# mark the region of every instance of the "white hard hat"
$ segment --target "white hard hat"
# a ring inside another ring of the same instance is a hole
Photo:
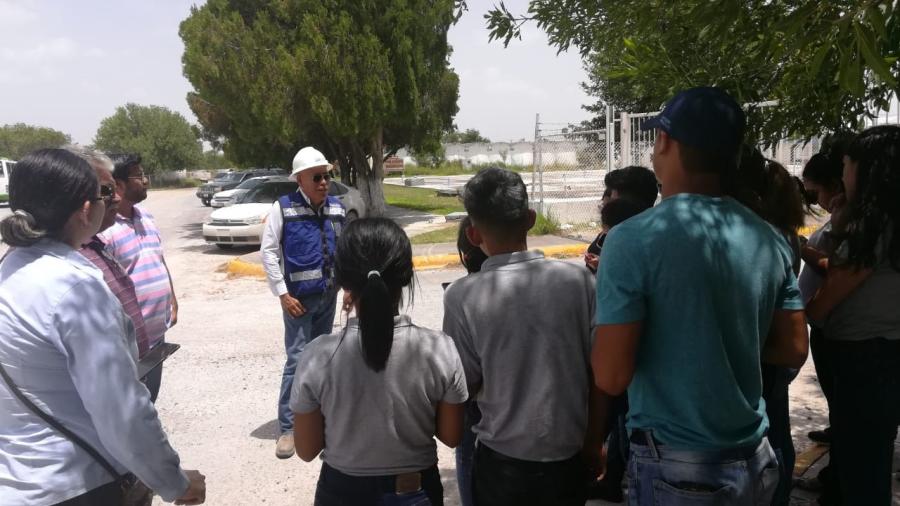
[[[305,170],[313,168],[325,166],[330,168],[330,165],[323,154],[319,151],[312,147],[304,147],[298,151],[293,159],[291,177]]]

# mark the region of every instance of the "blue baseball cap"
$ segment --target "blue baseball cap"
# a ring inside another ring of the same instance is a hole
[[[660,114],[643,123],[640,130],[660,129],[679,142],[686,145],[702,149],[710,149],[719,147],[734,148],[742,143],[746,126],[746,117],[741,107],[731,96],[721,89],[713,87],[696,87],[679,92],[668,102]]]

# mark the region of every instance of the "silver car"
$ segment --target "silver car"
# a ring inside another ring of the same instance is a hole
[[[252,189],[242,194],[235,204],[215,211],[211,213],[209,222],[203,224],[202,231],[205,240],[224,249],[237,245],[260,245],[261,236],[273,202],[280,196],[297,190],[297,182],[282,176],[271,178]],[[329,194],[339,199],[346,209],[346,220],[350,221],[365,215],[365,207],[359,191],[336,181],[330,181]]]

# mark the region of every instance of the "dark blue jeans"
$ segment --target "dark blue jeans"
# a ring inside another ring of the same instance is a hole
[[[779,477],[779,469],[775,455],[766,437],[756,446],[713,451],[671,450],[656,443],[651,434],[645,437],[633,435],[631,442],[631,456],[628,474],[628,503],[632,506],[681,506],[692,505],[767,506],[771,503]]]
[[[322,294],[310,295],[298,299],[306,310],[303,316],[294,319],[288,313],[283,313],[285,331],[284,336],[286,355],[286,360],[283,373],[278,405],[278,419],[282,435],[293,431],[293,414],[289,406],[290,396],[295,372],[300,355],[307,344],[316,337],[331,333],[333,324],[336,306],[336,291],[332,290]]]
[[[437,465],[421,471],[421,484],[422,488],[421,492],[396,495],[395,490],[396,476],[354,476],[346,474],[331,467],[327,463],[323,463],[318,482],[315,497],[315,506],[443,506],[443,489]]]
[[[833,503],[848,506],[890,506],[892,499],[892,461],[900,414],[900,342],[877,338],[855,342],[827,341],[827,346],[833,370],[833,394],[830,417],[833,439],[831,447],[831,467],[837,482],[837,489],[826,490]]]
[[[789,405],[789,386],[796,374],[796,370],[762,363],[763,395],[766,405],[766,411],[769,423],[768,439],[777,457],[779,468],[779,481],[772,504],[776,506],[788,506],[790,502],[790,494],[793,478],[793,471],[796,459],[796,454],[791,433]]]
[[[466,402],[465,410],[463,435],[460,443],[457,447],[455,451],[457,481],[460,497],[461,506],[474,506],[474,502],[472,494],[472,472],[476,441],[476,436],[471,428],[481,420],[481,413],[475,400],[470,400]]]

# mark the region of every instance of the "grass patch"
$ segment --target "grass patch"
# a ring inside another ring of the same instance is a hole
[[[4,203],[8,202],[9,198],[8,194],[0,194],[0,203]]]
[[[550,235],[558,233],[560,229],[560,224],[558,220],[551,215],[545,215],[537,212],[537,217],[535,224],[529,232],[529,235]]]
[[[458,222],[445,227],[409,237],[411,244],[455,243],[457,238]],[[548,217],[539,213],[534,226],[528,233],[529,236],[548,235],[552,235],[558,233],[560,229],[560,224],[553,216]]]
[[[423,244],[446,243],[451,242],[455,243],[457,238],[458,224],[453,224],[442,228],[409,237],[412,245]]]
[[[161,178],[160,179],[152,182],[151,188],[162,189],[168,189],[191,188],[198,187],[204,183],[200,179],[188,178],[169,180],[165,180]]]
[[[462,204],[457,197],[438,196],[435,190],[422,188],[408,187],[389,184],[384,184],[383,189],[386,203],[393,206],[440,215],[445,215],[454,212],[464,211]]]

